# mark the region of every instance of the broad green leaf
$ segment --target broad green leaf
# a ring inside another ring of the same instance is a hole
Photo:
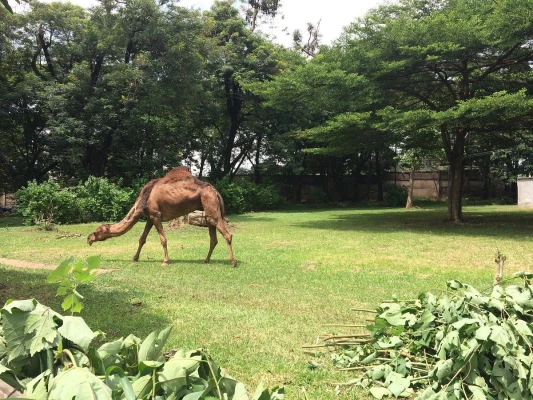
[[[47,281],[49,283],[55,283],[60,281],[67,277],[72,267],[70,264],[73,260],[75,258],[71,255],[64,260],[63,260],[57,268],[50,272],[48,276]]]
[[[158,377],[159,382],[170,392],[175,392],[187,386],[187,374],[186,370],[182,366],[178,366],[173,363],[169,360],[164,366]]]
[[[410,385],[410,379],[402,377],[400,374],[393,372],[387,376],[385,383],[388,384],[387,388],[396,398],[407,389]]]
[[[491,335],[490,333],[489,339],[492,340],[497,343],[503,347],[506,347],[511,344],[511,339],[509,335],[505,330],[504,328],[498,325],[496,325],[492,327]]]
[[[137,399],[143,398],[147,393],[149,393],[152,387],[152,376],[150,375],[145,375],[132,382],[132,386],[136,400]]]
[[[468,389],[471,391],[472,395],[471,399],[474,400],[487,400],[486,394],[484,392],[480,387],[473,385],[467,385]]]
[[[34,299],[30,299],[26,300],[8,300],[5,305],[2,309],[2,312],[6,311],[11,314],[15,313],[28,312],[34,310],[38,302]]]
[[[80,301],[78,297],[73,293],[65,297],[65,298],[61,305],[64,311],[69,310],[73,312],[81,312],[84,306],[83,305]]]
[[[232,400],[249,400],[249,398],[247,392],[243,383],[239,382],[237,382]]]
[[[370,393],[376,398],[378,399],[382,399],[383,397],[387,397],[392,395],[392,393],[389,389],[382,387],[377,387],[375,386],[370,389]]]
[[[435,368],[436,368],[434,373],[437,378],[441,381],[445,378],[447,377],[451,374],[453,365],[453,360],[449,359],[445,360],[442,360],[437,362],[435,366]]]
[[[121,338],[117,340],[112,342],[106,343],[99,347],[97,351],[104,364],[106,368],[114,364],[117,359],[117,356],[121,350],[124,342]]]
[[[91,342],[95,336],[95,333],[88,327],[83,318],[75,316],[64,316],[63,319],[63,324],[58,330],[61,335],[67,339],[78,345],[86,352]]]
[[[160,355],[172,328],[171,325],[158,333],[155,331],[148,335],[148,336],[142,343],[139,352],[138,358],[139,362],[144,361],[156,361]]]
[[[63,400],[75,398],[77,400],[112,400],[111,393],[111,389],[106,385],[86,368],[73,367],[60,373],[54,380],[49,395],[49,400]]]
[[[26,384],[26,389],[24,390],[24,394],[28,399],[37,400],[47,400],[48,396],[48,392],[46,384],[45,378],[51,374],[51,370],[46,370]]]
[[[49,309],[45,309],[45,312],[31,312],[26,321],[25,326],[25,334],[33,334],[33,338],[31,339],[30,350],[30,355],[32,356],[41,350],[50,348],[58,339],[57,327],[53,318],[55,314]]]
[[[122,387],[124,395],[126,399],[127,400],[136,400],[135,393],[135,392],[132,385],[130,381],[126,376],[122,376],[121,378],[120,376],[120,383]]]
[[[456,280],[451,280],[447,282],[447,286],[452,289],[457,290],[463,288],[464,286],[462,283]]]
[[[486,325],[485,325],[483,326],[482,326],[476,331],[475,336],[476,339],[485,341],[486,340],[487,340],[491,333],[491,327]]]
[[[20,312],[18,309],[12,308],[13,313],[4,313],[3,318],[3,328],[6,345],[6,348],[8,356],[8,361],[11,362],[16,359],[28,355],[29,348],[27,349],[26,345],[34,335],[31,333],[25,333],[26,322],[30,314],[29,312]]]

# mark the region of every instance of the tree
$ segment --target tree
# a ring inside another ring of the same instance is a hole
[[[267,81],[282,70],[285,50],[269,42],[262,36],[248,29],[245,22],[240,16],[232,1],[216,1],[211,10],[204,13],[206,35],[213,45],[208,63],[208,78],[204,83],[204,90],[211,94],[211,98],[205,97],[203,117],[205,138],[209,138],[211,143],[204,143],[201,153],[202,160],[206,160],[211,168],[211,177],[215,180],[225,176],[233,177],[242,164],[262,141],[260,132],[254,130],[260,126],[258,98],[250,91],[245,90],[244,86],[254,82]]]
[[[438,130],[450,168],[450,187],[448,203],[448,220],[456,222],[462,221],[462,195],[466,147],[479,136],[492,132],[511,134],[520,129],[530,129],[533,101],[526,88],[530,86],[532,76],[529,64],[533,58],[532,34],[533,18],[529,11],[533,3],[529,0],[488,2],[483,0],[415,0],[406,0],[394,5],[381,6],[349,27],[339,45],[346,54],[345,69],[360,73],[380,87],[385,93],[400,94],[402,101],[395,104],[385,113],[391,124],[404,131],[423,132],[432,129]]]

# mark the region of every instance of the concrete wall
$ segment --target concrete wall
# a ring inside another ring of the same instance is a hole
[[[533,177],[520,177],[517,179],[518,195],[518,205],[521,206],[533,207]]]

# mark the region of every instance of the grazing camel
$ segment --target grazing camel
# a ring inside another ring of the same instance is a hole
[[[132,260],[137,262],[142,248],[146,241],[147,236],[153,225],[157,229],[164,252],[164,258],[163,265],[168,265],[169,261],[167,247],[167,242],[162,223],[182,216],[198,209],[204,210],[210,236],[210,248],[204,263],[209,263],[213,250],[218,243],[216,229],[222,234],[228,245],[229,255],[232,266],[237,266],[233,255],[232,246],[232,235],[228,229],[225,217],[224,203],[222,197],[214,187],[208,183],[201,181],[192,175],[187,167],[175,167],[162,178],[150,180],[143,188],[133,206],[123,220],[115,224],[102,224],[92,233],[88,236],[87,241],[89,245],[96,241],[102,241],[112,237],[120,236],[127,232],[135,225],[142,215],[146,216],[147,220],[144,230],[139,240],[139,246]]]

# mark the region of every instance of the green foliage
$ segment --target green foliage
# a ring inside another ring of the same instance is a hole
[[[97,334],[90,329],[81,317],[62,316],[33,299],[16,301],[9,300],[1,310],[0,339],[0,378],[24,393],[26,398],[43,398],[60,400],[94,398],[103,399],[181,399],[186,400],[215,398],[232,400],[245,400],[249,398],[243,384],[230,376],[212,360],[206,351],[202,349],[187,351],[181,349],[163,355],[163,349],[172,328],[152,332],[144,341],[133,335],[95,347],[93,340]],[[274,388],[273,392],[259,388],[251,399],[260,400],[283,400],[283,389]]]
[[[276,186],[264,184],[256,184],[245,179],[240,179],[231,181],[227,176],[216,183],[216,187],[222,196],[226,206],[227,212],[232,213],[241,213],[249,211],[253,211],[272,210],[277,209],[283,204],[283,200]]]
[[[408,396],[418,391],[418,400],[457,399],[514,399],[531,397],[533,370],[533,289],[530,284],[533,274],[521,272],[514,275],[523,279],[523,285],[494,286],[489,294],[480,292],[470,285],[454,280],[448,282],[448,291],[439,296],[429,293],[422,293],[416,300],[410,301],[391,300],[380,304],[373,324],[367,327],[371,333],[370,344],[360,344],[332,356],[334,363],[339,367],[364,369],[363,375],[350,383],[368,388],[375,397],[380,399],[384,396]]]
[[[408,195],[408,191],[407,187],[403,186],[389,185],[385,185],[384,190],[385,190],[384,199],[385,203],[389,206],[394,207],[401,207],[406,205]]]
[[[61,189],[59,185],[51,180],[38,184],[35,180],[15,193],[18,200],[18,208],[22,215],[26,224],[32,224],[50,226],[56,223],[70,223],[118,220],[127,212],[133,201],[132,190],[124,189],[104,178],[90,177],[85,183],[68,189]]]
[[[99,178],[92,176],[82,185],[79,185],[76,189],[76,194],[79,200],[79,204],[82,215],[81,216],[82,222],[99,221],[115,221],[120,219],[126,214],[134,200],[131,190],[125,189],[121,189],[119,185],[110,182],[105,178]]]
[[[81,301],[83,297],[77,290],[77,286],[82,283],[86,283],[91,281],[96,277],[96,273],[92,273],[100,266],[100,256],[91,256],[86,258],[85,263],[81,260],[75,261],[73,256],[69,256],[54,270],[50,273],[47,279],[47,283],[59,283],[59,287],[56,296],[65,296],[62,306],[64,311],[70,310],[72,314],[76,312],[80,313],[84,306]]]
[[[39,184],[35,181],[28,183],[27,187],[20,189],[16,194],[18,202],[18,209],[22,215],[26,224],[32,224],[49,226],[53,223],[79,222],[79,210],[75,194],[68,190],[61,190],[59,185],[51,180]]]

